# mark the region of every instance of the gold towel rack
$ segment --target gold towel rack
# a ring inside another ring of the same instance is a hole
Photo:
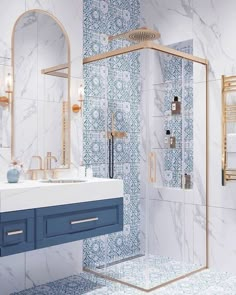
[[[235,123],[235,127],[236,125],[236,98],[235,100],[235,104],[231,103],[233,102],[228,103],[229,94],[235,92],[235,96],[236,94],[236,76],[222,76],[222,185],[226,185],[226,181],[232,180],[236,180],[236,168],[234,169],[228,167],[227,150],[227,130],[228,124],[230,124]],[[236,146],[235,148],[235,153],[236,151]]]

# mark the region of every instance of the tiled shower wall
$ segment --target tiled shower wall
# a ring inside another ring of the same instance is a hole
[[[133,53],[90,64],[84,66],[85,92],[84,133],[84,165],[93,167],[94,175],[98,177],[108,177],[108,140],[105,133],[111,129],[111,118],[113,112],[115,121],[115,129],[126,132],[128,137],[121,139],[115,139],[114,148],[114,178],[122,178],[124,182],[124,231],[116,234],[112,234],[107,237],[100,237],[84,241],[85,265],[103,264],[107,253],[108,262],[135,255],[140,251],[139,227],[140,219],[139,209],[140,197],[140,182],[139,178],[140,168],[140,110],[140,66],[139,53]],[[129,45],[127,41],[118,41],[108,42],[108,36],[128,31],[139,27],[140,15],[140,7],[139,0],[125,1],[127,0],[111,1],[89,0],[84,2],[84,57]]]
[[[185,173],[191,176],[191,183],[193,179],[193,63],[171,55],[165,54],[161,56],[161,61],[163,78],[163,82],[161,85],[164,91],[164,107],[163,105],[164,124],[165,130],[170,130],[172,135],[174,135],[176,139],[176,149],[164,149],[164,174],[163,185],[167,187],[175,187],[182,188],[182,177]],[[193,50],[192,40],[190,40],[171,45],[170,47],[189,54],[192,54]],[[181,115],[171,115],[171,103],[174,99],[174,96],[178,96],[181,103]]]

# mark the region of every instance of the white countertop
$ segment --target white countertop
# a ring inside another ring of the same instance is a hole
[[[123,197],[123,181],[115,179],[95,178],[86,179],[86,182],[72,183],[48,183],[37,181],[26,181],[15,184],[10,184],[6,182],[0,182],[0,212],[6,212],[37,208],[61,205],[92,201],[109,199]]]

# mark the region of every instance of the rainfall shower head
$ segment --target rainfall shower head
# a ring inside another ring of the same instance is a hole
[[[160,33],[156,31],[143,27],[141,28],[137,29],[121,34],[109,37],[109,41],[111,41],[117,39],[124,39],[130,41],[138,42],[149,41],[155,40],[160,38]]]

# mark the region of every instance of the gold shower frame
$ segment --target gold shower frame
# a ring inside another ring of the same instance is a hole
[[[227,154],[227,124],[230,123],[235,123],[236,125],[236,104],[227,104],[227,94],[231,93],[235,93],[236,95],[236,76],[226,76],[222,75],[222,185],[225,186],[227,181],[236,180],[236,168],[234,169],[229,169],[228,167]]]
[[[203,267],[187,274],[161,284],[157,286],[150,289],[145,289],[129,283],[123,281],[119,279],[115,279],[88,268],[84,266],[84,271],[88,272],[101,277],[101,278],[125,285],[129,287],[134,288],[140,291],[147,293],[157,290],[166,286],[172,283],[176,282],[200,272],[209,268],[209,208],[208,210],[209,199],[208,195],[209,191],[208,185],[209,165],[208,160],[209,162],[208,152],[209,154],[208,145],[209,124],[208,117],[209,102],[208,99],[208,68],[209,64],[207,59],[205,59],[186,53],[155,43],[151,41],[145,41],[137,44],[118,49],[111,51],[88,57],[83,59],[83,64],[88,64],[94,62],[121,55],[145,49],[149,49],[168,54],[201,64],[205,66],[206,95],[206,213],[206,243],[205,247],[206,251],[206,265]]]
[[[68,52],[67,53],[67,57],[68,63],[60,65],[50,68],[46,69],[42,69],[41,73],[43,74],[56,76],[64,78],[68,78],[68,82],[67,101],[68,110],[67,114],[64,113],[65,107],[63,103],[62,109],[62,113],[63,119],[66,115],[68,119],[68,124],[66,124],[67,130],[63,129],[62,132],[62,146],[63,162],[69,167],[63,168],[56,168],[59,169],[70,169],[71,159],[71,114],[70,110],[71,100],[70,96],[71,78],[71,47],[69,37],[62,23],[55,16],[48,12],[44,10],[38,9],[30,9],[19,15],[14,24],[11,36],[11,42],[12,46],[11,51],[11,62],[13,82],[12,88],[11,111],[11,159],[14,160],[15,158],[15,153],[14,140],[15,136],[14,119],[15,110],[14,99],[14,90],[15,86],[14,79],[15,75],[14,62],[14,54],[15,44],[14,37],[17,25],[21,18],[25,15],[32,12],[39,13],[46,15],[52,18],[57,24],[60,28],[64,35],[67,45]],[[62,73],[61,74],[60,70],[65,70],[63,69],[68,69],[68,74]],[[65,136],[67,132],[68,136]],[[66,152],[64,151],[66,147]]]

